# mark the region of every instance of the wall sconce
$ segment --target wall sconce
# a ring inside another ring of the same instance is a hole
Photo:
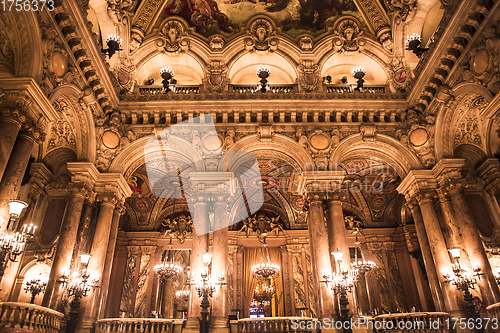
[[[164,90],[165,94],[166,93],[170,91],[174,91],[175,93],[175,86],[176,80],[172,78],[174,77],[174,72],[172,68],[170,67],[163,67],[160,71],[160,75],[163,79],[162,83]]]
[[[123,50],[121,48],[122,44],[122,40],[119,36],[115,35],[109,35],[106,40],[107,49],[102,49],[101,51],[103,54],[107,54],[110,59],[117,51]]]
[[[467,271],[460,266],[460,259],[461,249],[457,247],[448,250],[451,254],[454,259],[455,259],[456,263],[452,264],[453,276],[451,276],[448,274],[443,274],[444,279],[445,278],[444,282],[453,284],[457,289],[463,293],[464,300],[465,300],[469,315],[474,318],[478,315],[475,312],[475,306],[473,302],[473,298],[471,293],[471,289],[474,289],[477,282],[481,277],[482,273],[480,268],[474,268],[472,272]]]
[[[25,224],[23,227],[22,232],[8,233],[10,232],[5,233],[0,236],[0,282],[2,278],[5,270],[6,262],[8,260],[15,262],[18,256],[23,253],[26,246],[31,240],[34,236],[37,227],[32,224],[28,225]]]
[[[7,226],[7,230],[9,230],[10,225],[19,217],[22,211],[26,206],[27,208],[27,203],[24,202],[20,200],[10,200],[8,201],[9,207],[9,221]]]
[[[421,57],[423,53],[424,53],[429,49],[427,48],[422,48],[420,47],[421,41],[421,36],[415,33],[410,36],[407,36],[405,43],[406,49],[407,50],[411,50],[417,57]]]
[[[81,271],[79,275],[70,276],[67,274],[61,277],[61,281],[66,287],[69,297],[74,296],[70,306],[69,318],[67,322],[66,333],[73,333],[75,330],[78,318],[78,310],[80,306],[80,302],[81,298],[87,296],[90,291],[95,287],[98,282],[98,279],[90,279],[90,274],[87,268],[91,255],[83,253],[80,255]]]

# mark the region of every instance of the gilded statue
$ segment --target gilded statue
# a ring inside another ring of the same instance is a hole
[[[176,237],[182,245],[188,233],[192,231],[193,227],[193,222],[191,216],[186,216],[182,214],[172,219],[168,218],[162,220],[161,229],[161,236],[170,236],[172,235]]]

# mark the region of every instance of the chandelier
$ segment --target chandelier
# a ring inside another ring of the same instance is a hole
[[[163,279],[176,276],[180,274],[183,270],[181,266],[177,265],[174,260],[172,250],[173,245],[172,244],[172,237],[170,237],[170,241],[168,245],[168,248],[165,260],[160,264],[154,265],[154,271]]]
[[[190,292],[188,290],[182,289],[184,290],[180,290],[175,293],[175,298],[179,300],[180,301],[187,301],[189,297]]]
[[[260,263],[252,266],[251,271],[256,275],[266,279],[276,275],[280,272],[280,266],[271,262],[268,251],[266,240],[266,234],[263,234],[263,246],[261,250]]]
[[[28,225],[25,224],[21,232],[9,233],[5,233],[0,236],[0,266],[3,267],[7,258],[12,261],[15,261],[17,257],[23,252],[26,245],[34,236],[37,227],[32,224]],[[2,270],[0,277],[4,274]]]
[[[273,287],[268,284],[263,282],[264,281],[259,281],[255,289],[254,295],[253,299],[259,302],[269,301],[272,297],[274,293],[274,291]]]

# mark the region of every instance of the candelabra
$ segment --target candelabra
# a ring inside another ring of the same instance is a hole
[[[357,79],[357,87],[353,90],[362,92],[363,90],[363,85],[365,80],[362,78],[364,77],[366,73],[366,69],[362,66],[357,66],[352,69],[351,73],[354,78]]]
[[[276,275],[280,272],[280,266],[271,262],[269,255],[267,241],[266,243],[266,238],[267,234],[263,233],[262,235],[263,239],[263,245],[261,251],[260,259],[260,263],[252,266],[251,271],[256,275],[266,279]]]
[[[7,261],[8,260],[15,262],[17,258],[24,250],[26,246],[34,236],[37,227],[32,224],[28,225],[25,224],[21,232],[17,232],[13,233],[9,232],[6,232],[0,236],[0,282],[3,277]]]
[[[31,295],[30,304],[34,304],[34,303],[36,296],[44,292],[46,287],[47,281],[42,280],[40,278],[34,279],[33,279],[29,281],[28,280],[24,289],[26,293],[30,293]]]
[[[170,91],[174,91],[175,93],[175,86],[176,80],[172,77],[174,77],[174,72],[172,68],[170,67],[163,67],[160,71],[160,75],[163,79],[162,83],[164,90],[165,93],[168,93]]]
[[[211,280],[209,272],[209,267],[212,257],[212,253],[204,253],[202,256],[202,260],[205,267],[201,274],[201,282],[196,287],[196,291],[198,296],[202,298],[201,307],[202,308],[201,312],[202,318],[200,321],[200,333],[208,333],[208,323],[209,325],[208,317],[209,313],[208,309],[210,305],[209,301],[209,297],[212,297],[215,290],[214,284]],[[222,274],[216,278],[218,282],[214,283],[220,287],[225,284],[224,271]]]
[[[352,289],[354,285],[354,280],[352,276],[353,271],[352,273],[342,267],[342,259],[344,252],[338,250],[331,253],[334,257],[337,268],[335,273],[333,275],[323,274],[323,281],[320,281],[327,284],[334,291],[335,295],[339,295],[339,300],[341,313],[341,317],[343,322],[347,322],[350,320],[349,311],[348,307],[349,303],[347,296],[347,294],[352,292]],[[343,325],[343,333],[352,332],[350,325]]]
[[[98,279],[91,279],[90,274],[87,269],[87,266],[90,259],[90,254],[80,254],[81,267],[81,271],[79,275],[70,276],[67,274],[61,277],[61,281],[66,287],[69,297],[73,296],[73,299],[70,305],[69,319],[66,326],[66,333],[73,333],[76,327],[81,298],[87,296],[90,291],[94,288],[97,283]]]
[[[257,89],[264,93],[270,90],[267,79],[271,74],[270,68],[267,66],[260,66],[257,71],[257,75],[260,79],[260,84],[258,84]]]
[[[115,35],[109,35],[106,40],[107,49],[103,49],[100,51],[104,54],[107,54],[110,58],[118,51],[122,50],[121,48],[122,44],[122,40],[119,36]]]
[[[183,270],[181,266],[176,264],[173,257],[172,248],[173,247],[172,242],[172,237],[170,237],[170,242],[169,242],[165,260],[160,264],[154,266],[154,271],[163,279],[176,276],[180,274]]]
[[[443,275],[445,279],[444,283],[450,283],[455,286],[458,290],[462,292],[467,307],[467,311],[470,317],[475,318],[476,316],[475,306],[473,302],[473,297],[471,293],[471,289],[474,289],[477,282],[481,277],[482,273],[480,268],[474,268],[472,272],[469,272],[462,268],[460,264],[460,255],[461,249],[459,247],[448,249],[455,261],[452,265],[453,276],[446,274]]]
[[[405,45],[407,50],[411,50],[417,57],[420,57],[429,49],[420,47],[421,43],[421,36],[418,34],[414,33],[406,38]]]

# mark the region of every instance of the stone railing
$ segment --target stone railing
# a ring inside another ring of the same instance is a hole
[[[187,94],[191,93],[198,94],[200,90],[200,86],[176,86],[169,94],[173,93],[176,94]],[[153,86],[143,86],[139,87],[139,94],[142,95],[150,95],[163,94],[163,87]]]
[[[454,332],[453,327],[454,322],[451,318],[450,314],[442,312],[413,312],[411,313],[402,313],[386,314],[377,316],[372,319],[371,323],[368,323],[367,327],[373,329],[373,332],[421,332],[428,332],[443,333]]]
[[[146,318],[110,318],[108,319],[102,319],[97,322],[96,325],[95,333],[135,333],[139,332],[156,333],[181,333],[184,320],[182,319],[168,319]]]
[[[355,93],[354,89],[355,89],[357,85],[326,85],[326,89],[328,93],[336,93],[340,94],[345,93]],[[375,94],[373,93],[383,94],[387,91],[385,86],[371,86],[367,85],[369,86],[365,86],[361,89],[363,89],[362,93],[370,93]]]
[[[486,308],[487,311],[489,315],[488,317],[492,318],[496,318],[500,320],[500,302],[491,305]]]
[[[317,322],[319,319],[302,317],[267,317],[263,318],[248,318],[230,321],[231,333],[287,333],[291,332],[304,333],[314,333],[319,332],[320,325],[316,325],[318,329],[308,329],[305,325],[301,328],[299,324],[301,322]]]
[[[234,92],[243,93],[248,93],[246,92],[255,93],[260,92],[260,91],[257,86],[258,85],[231,85],[231,87],[230,91]],[[293,84],[287,85],[276,85],[270,84],[268,93],[276,93],[274,94],[281,93],[287,94],[290,93],[294,89],[294,85]]]
[[[10,302],[0,303],[0,332],[17,332],[25,330],[27,331],[50,332],[59,332],[64,316],[63,314],[54,310],[40,306],[26,303]]]

